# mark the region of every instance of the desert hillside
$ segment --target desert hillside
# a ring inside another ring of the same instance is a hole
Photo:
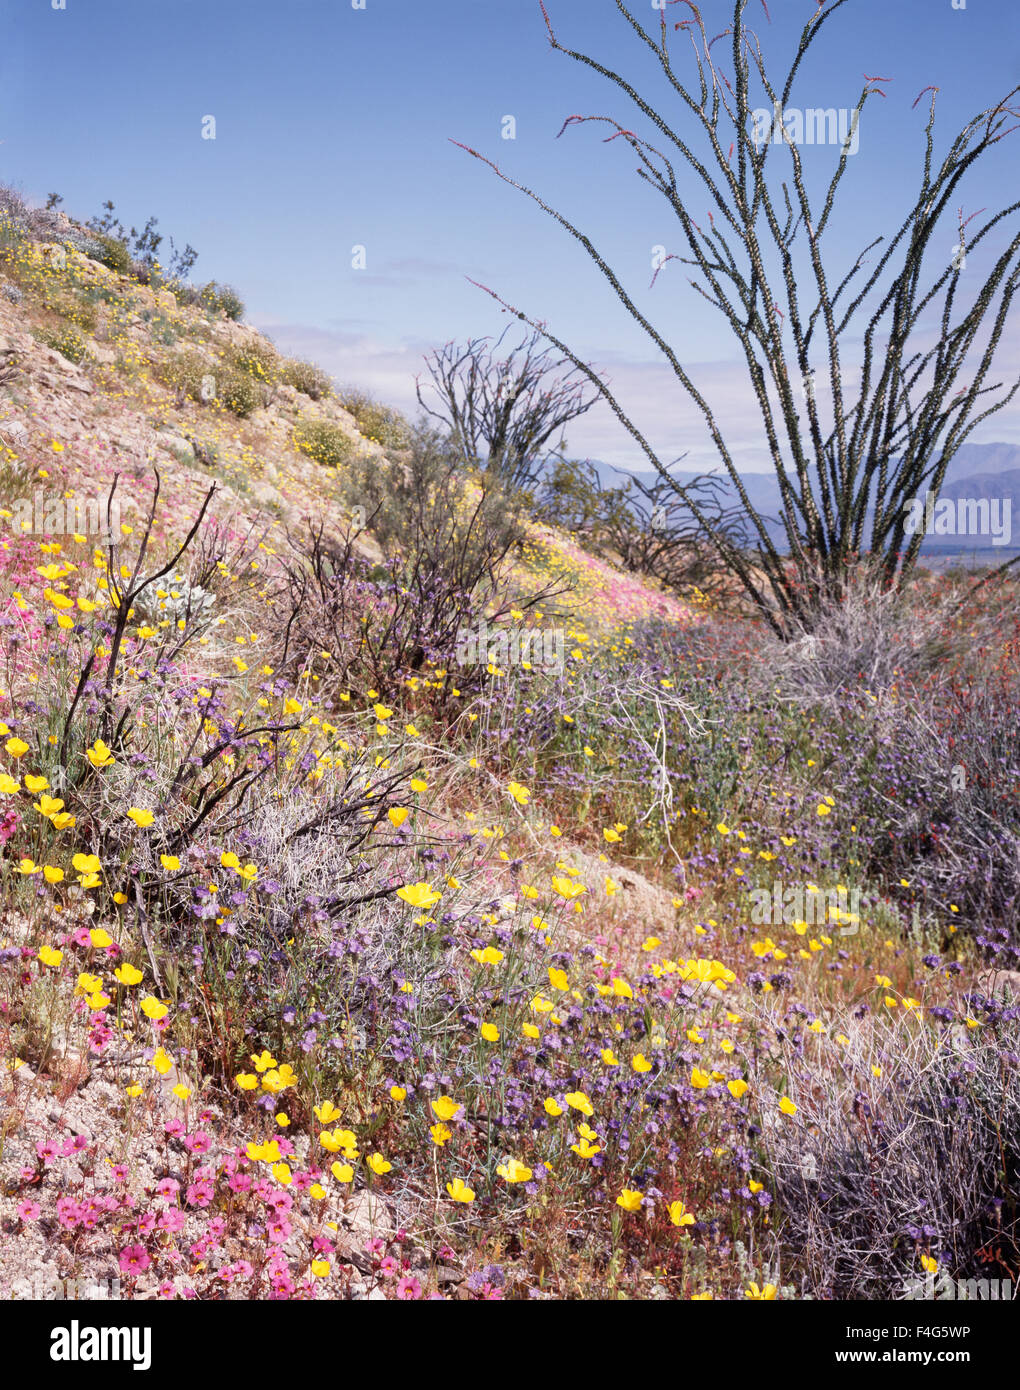
[[[31,213],[10,201],[0,223],[0,875],[0,1298],[38,1297],[45,1281],[112,1281],[130,1298],[473,1299],[670,1299],[903,1298],[930,1279],[1017,1278],[1020,1099],[1016,1079],[1020,765],[1015,734],[1020,632],[1015,582],[920,573],[900,596],[866,589],[809,637],[782,642],[727,589],[666,587],[570,523],[452,462],[441,436],[287,356],[247,324],[231,290],[145,282],[114,242],[59,212]]]

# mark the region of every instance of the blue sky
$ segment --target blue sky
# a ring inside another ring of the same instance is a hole
[[[678,227],[666,204],[636,178],[634,152],[590,125],[556,134],[571,113],[613,114],[632,125],[634,109],[600,77],[550,49],[537,0],[364,0],[363,10],[344,0],[72,0],[0,0],[0,178],[38,202],[58,190],[71,214],[85,219],[112,198],[123,221],[140,225],[155,212],[162,231],[199,248],[195,278],[229,280],[243,293],[250,319],[287,350],[313,357],[334,374],[407,408],[424,351],[448,339],[497,332],[506,324],[496,305],[467,279],[479,279],[549,325],[581,355],[607,371],[622,400],[668,459],[685,451],[697,465],[713,459],[700,418],[577,244],[529,201],[449,142],[458,139],[499,161],[502,169],[551,201],[589,234],[719,408],[743,467],[764,467],[759,428],[727,328],[690,288],[679,265],[668,264],[650,290],[652,247],[679,250]],[[801,106],[852,107],[867,74],[888,77],[887,97],[868,103],[830,251],[835,259],[901,220],[923,147],[924,110],[910,105],[929,82],[940,86],[938,128],[944,138],[1020,81],[1020,8],[1011,0],[851,0],[830,22],[792,100]],[[611,0],[547,0],[560,41],[614,64],[642,89],[663,95],[647,57]],[[776,65],[787,59],[815,0],[772,0],[772,23],[755,0],[748,12]],[[640,462],[634,445],[602,408],[567,432],[571,449],[623,464]],[[1018,187],[1017,132],[972,179],[966,211],[997,206]],[[991,420],[976,439],[1020,441],[1020,412]],[[706,0],[702,7],[711,33],[725,28],[732,0]],[[825,147],[810,152],[808,167],[818,174],[837,154]],[[1005,342],[1004,369],[1020,370],[1016,332]],[[634,14],[657,29],[652,0],[632,0]],[[680,35],[674,40],[678,73],[693,71]],[[683,130],[681,104],[667,95],[665,109]],[[201,139],[203,116],[216,119],[216,140]],[[351,268],[355,245],[366,247],[367,269]],[[501,139],[501,121],[516,120],[516,140]],[[688,14],[678,3],[666,10],[671,22]],[[707,204],[691,184],[692,207]]]

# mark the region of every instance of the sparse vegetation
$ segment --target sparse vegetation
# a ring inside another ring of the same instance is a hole
[[[376,402],[367,392],[346,388],[339,393],[339,399],[344,409],[354,417],[359,431],[363,437],[387,449],[398,450],[406,448],[410,440],[411,426],[400,412]]]
[[[296,359],[285,359],[280,363],[279,376],[281,383],[292,387],[315,401],[320,400],[331,393],[332,389],[331,379],[325,371],[313,363]]]
[[[231,321],[241,321],[244,313],[244,304],[235,290],[231,287],[212,281],[202,287],[199,293],[201,304],[213,315],[221,314]]]
[[[126,242],[112,235],[96,232],[94,236],[84,244],[85,253],[101,264],[121,275],[130,275],[132,268],[131,254]]]
[[[266,402],[263,393],[258,382],[246,371],[232,371],[218,379],[216,399],[228,410],[243,419]]]
[[[87,343],[84,337],[69,325],[57,330],[39,330],[37,335],[40,341],[73,363],[79,364],[87,358]]]
[[[307,419],[299,422],[295,429],[294,442],[299,449],[325,467],[340,468],[355,457],[357,446],[343,428],[332,421],[316,419]]]
[[[257,384],[269,387],[280,379],[280,358],[271,344],[264,340],[254,339],[240,344],[234,344],[225,355],[225,360],[232,371],[251,377]]]

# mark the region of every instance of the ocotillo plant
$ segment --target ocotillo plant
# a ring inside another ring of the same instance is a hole
[[[503,357],[498,355],[509,328],[491,346],[488,338],[473,339],[462,346],[450,342],[425,357],[431,387],[438,400],[438,410],[428,405],[423,395],[421,379],[417,379],[417,398],[428,414],[446,426],[466,461],[483,465],[513,491],[532,486],[543,472],[550,458],[550,444],[569,422],[587,411],[597,398],[574,372],[559,374],[565,362],[555,360],[548,348],[540,349],[542,334],[536,329]]]
[[[686,19],[668,22],[661,7],[657,33],[645,27],[623,0],[615,0],[619,13],[661,68],[671,105],[685,116],[682,123],[668,116],[616,68],[561,43],[542,2],[551,47],[603,77],[635,104],[656,144],[608,115],[569,116],[561,129],[592,122],[611,128],[606,144],[623,139],[639,159],[638,175],[661,194],[679,223],[684,250],[661,258],[694,268],[693,288],[721,313],[738,341],[761,417],[764,441],[778,480],[787,554],[783,554],[747,495],[720,419],[683,361],[683,351],[641,309],[589,236],[533,191],[475,150],[468,150],[549,214],[582,245],[629,314],[649,336],[702,416],[756,538],[757,554],[740,550],[677,479],[669,480],[769,624],[780,634],[802,629],[820,605],[843,594],[851,562],[868,549],[887,586],[899,585],[916,561],[924,533],[908,527],[909,502],[928,491],[938,494],[951,459],[976,426],[1014,397],[1020,383],[995,383],[989,377],[1020,276],[1020,232],[991,251],[983,279],[964,292],[965,264],[993,246],[989,234],[1020,208],[1020,201],[995,212],[974,232],[960,207],[963,179],[990,149],[1016,128],[1015,90],[964,125],[939,163],[934,150],[935,88],[923,90],[913,107],[929,96],[919,183],[898,228],[872,238],[857,257],[841,267],[826,241],[865,107],[888,79],[868,76],[846,122],[834,171],[815,197],[788,107],[798,72],[826,23],[848,0],[821,0],[804,27],[786,77],[777,85],[770,79],[758,35],[745,20],[749,0],[734,0],[730,26],[712,38],[693,0],[678,0]],[[548,328],[482,285],[504,307],[535,328],[587,377],[663,478],[670,479],[658,452],[606,383]],[[691,43],[697,81],[686,84],[675,71],[671,40],[678,32]],[[695,206],[682,176],[693,172],[707,199],[705,213]],[[958,243],[947,263],[941,249],[948,222]],[[730,59],[725,68],[712,49],[727,40]]]

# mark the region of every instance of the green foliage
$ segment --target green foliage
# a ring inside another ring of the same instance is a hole
[[[264,340],[256,338],[250,342],[231,347],[224,355],[224,359],[234,371],[252,378],[255,382],[268,386],[279,380],[280,358],[272,345]]]
[[[80,364],[87,357],[87,342],[72,326],[68,325],[56,330],[38,330],[35,336],[49,347],[73,363]]]
[[[300,423],[295,431],[294,441],[299,449],[324,466],[339,467],[349,462],[354,456],[356,446],[342,428],[333,422],[322,420],[309,420]]]
[[[208,312],[214,315],[221,314],[233,321],[240,321],[244,313],[244,304],[235,290],[231,286],[222,285],[215,281],[211,281],[203,287],[200,293],[201,302]]]
[[[156,365],[156,374],[163,383],[195,401],[202,401],[202,382],[204,377],[211,376],[216,377],[216,368],[204,355],[196,351],[189,351],[184,353],[170,355],[160,360]]]
[[[21,247],[25,240],[25,233],[7,209],[0,209],[0,257],[6,259]]]
[[[405,559],[434,551],[456,556],[462,574],[471,576],[465,587],[472,590],[489,568],[495,555],[501,559],[524,538],[520,501],[490,482],[476,497],[467,495],[459,451],[445,435],[422,424],[410,431],[409,447],[397,463],[362,454],[352,464],[343,487],[346,502],[366,508],[369,527],[388,556]]]
[[[263,396],[258,384],[252,377],[243,372],[231,372],[224,380],[217,385],[217,398],[224,407],[242,419],[263,404]]]
[[[156,372],[164,384],[195,401],[211,405],[218,404],[241,418],[248,416],[263,403],[263,388],[253,377],[226,360],[215,364],[197,350],[169,356],[157,363]],[[203,381],[210,376],[215,384],[215,394],[210,399],[203,393]]]
[[[133,273],[140,283],[164,285],[183,280],[191,270],[198,258],[198,252],[189,244],[180,252],[172,237],[168,237],[170,249],[168,260],[164,263],[159,258],[164,236],[157,231],[158,219],[151,215],[141,231],[132,226],[129,230],[115,215],[115,204],[109,200],[103,204],[103,216],[90,219],[88,226],[100,238],[116,242],[123,245],[128,264],[126,273]],[[56,202],[48,202],[47,208],[56,207]],[[62,201],[59,196],[51,194],[49,198]]]
[[[326,372],[313,363],[298,359],[285,359],[279,369],[279,379],[281,383],[289,386],[317,401],[331,393],[331,379]]]
[[[101,304],[123,308],[124,300],[118,288],[103,284],[104,285],[89,285],[81,291],[81,298],[84,304],[93,308]]]
[[[88,334],[94,334],[98,323],[97,311],[94,303],[81,297],[74,296],[58,298],[51,306],[58,313],[77,328]]]
[[[119,274],[128,275],[132,270],[132,262],[130,252],[126,242],[116,237],[96,231],[86,247],[86,253],[93,259]]]
[[[397,410],[376,402],[368,393],[355,389],[342,391],[340,398],[341,404],[354,418],[362,436],[389,449],[403,449],[409,447],[411,436],[411,426],[405,417]]]
[[[600,549],[608,534],[635,524],[635,519],[626,501],[626,486],[604,489],[594,468],[578,460],[558,459],[544,479],[539,501],[541,514],[552,524],[577,536],[595,549]]]

